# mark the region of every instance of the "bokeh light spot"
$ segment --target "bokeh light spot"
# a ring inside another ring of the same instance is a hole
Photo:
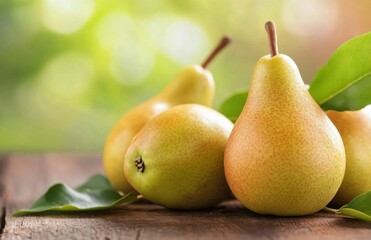
[[[83,93],[87,90],[92,82],[94,75],[94,67],[90,59],[86,56],[82,54],[75,52],[69,52],[57,57],[57,58],[51,60],[44,68],[41,73],[40,80],[40,85],[43,89],[50,97],[57,98],[67,99],[73,101],[80,98]]]
[[[124,41],[128,39],[133,38],[133,21],[131,17],[127,15],[122,12],[114,12],[116,13],[111,13],[104,17],[100,23],[97,29],[96,33],[98,42],[103,48],[107,49],[111,49],[116,46],[122,41]]]
[[[332,31],[335,27],[335,25],[338,19],[338,12],[337,5],[336,1],[331,0],[325,1],[319,0],[305,1],[289,0],[285,0],[282,6],[281,13],[283,22],[289,31],[296,35],[307,36],[318,34],[320,30],[322,36],[325,35],[331,35]]]
[[[116,80],[125,85],[134,85],[139,83],[145,79],[149,75],[153,68],[154,62],[153,56],[149,52],[149,51],[134,42],[126,41],[127,42],[122,42],[116,46],[112,57],[112,61],[110,65],[111,74],[112,73]]]
[[[115,12],[108,15],[102,20],[97,29],[97,40],[102,47],[109,52],[110,58],[109,69],[115,80],[124,85],[135,85],[141,82],[149,75],[153,68],[154,64],[154,60],[151,51],[144,42],[143,36],[138,31],[138,22],[128,15],[122,12]]]
[[[81,28],[84,24],[91,16],[93,14],[95,5],[93,0],[43,0],[42,11],[42,22],[45,27],[53,31],[63,34],[69,34],[75,32]]]
[[[198,25],[190,21],[183,20],[179,20],[174,22],[166,29],[165,36],[163,36],[164,42],[164,50],[169,56],[183,65],[192,63],[199,60],[200,62],[205,56],[205,52],[208,48],[208,39],[206,34],[202,28]]]

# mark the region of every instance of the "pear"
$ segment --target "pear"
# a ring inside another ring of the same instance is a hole
[[[340,188],[334,198],[330,203],[330,206],[335,207],[339,207],[350,202],[354,198],[360,194],[371,191],[371,180],[370,176],[371,166],[371,105],[368,107],[358,111],[346,111],[340,112],[332,110],[327,111],[326,113],[331,120],[335,125],[340,133],[341,136],[344,143],[346,155],[346,166],[345,175]]]
[[[228,198],[231,194],[224,175],[223,161],[225,145],[233,126],[232,122],[224,116],[212,109],[198,104],[184,104],[172,108],[160,114],[147,123],[138,134],[130,145],[125,156],[124,167],[125,176],[129,182],[145,199],[168,208],[187,210],[209,208]]]
[[[127,149],[133,138],[150,119],[173,106],[186,103],[197,103],[207,106],[211,106],[214,96],[214,80],[210,72],[206,68],[213,59],[231,40],[227,37],[223,37],[219,43],[202,65],[192,65],[184,68],[164,90],[155,96],[126,113],[114,126],[111,130],[106,140],[103,151],[103,166],[108,179],[115,189],[126,193],[134,190],[130,185],[124,176],[123,165],[124,157]]]
[[[328,117],[309,94],[294,61],[289,57],[278,52],[275,27],[272,22],[266,22],[266,28],[269,37],[271,54],[263,57],[257,62],[254,71],[248,98],[242,112],[236,122],[226,146],[225,155],[225,173],[227,181],[235,197],[247,208],[257,213],[284,216],[295,216],[311,214],[320,210],[326,206],[335,195],[344,176],[345,166],[345,153],[343,143],[339,133]]]

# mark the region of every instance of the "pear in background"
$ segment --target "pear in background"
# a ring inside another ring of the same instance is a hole
[[[360,194],[371,191],[371,179],[370,175],[371,171],[371,104],[370,106],[358,111],[349,111],[339,112],[331,110],[326,112],[328,116],[335,125],[340,133],[341,136],[344,143],[346,155],[346,167],[344,179],[337,193],[334,198],[330,203],[330,206],[335,207],[340,207],[350,202],[354,198]]]
[[[231,194],[224,175],[223,161],[225,145],[233,126],[232,122],[221,114],[210,108],[196,104],[184,104],[172,108],[160,114],[147,123],[133,140],[127,151],[124,163],[125,176],[131,185],[146,199],[163,206],[174,209],[183,209],[187,210],[209,208],[228,198]]]
[[[273,22],[267,22],[266,27],[270,41],[271,55],[264,56],[257,63],[255,67],[248,98],[243,110],[235,124],[234,128],[227,143],[225,153],[225,172],[227,181],[235,197],[245,206],[256,213],[286,216],[294,216],[310,214],[318,211],[325,207],[335,195],[344,177],[345,165],[345,153],[343,144],[338,131],[330,120],[307,91],[296,65],[292,59],[285,55],[278,53],[275,28]]]
[[[214,81],[212,75],[206,68],[210,62],[230,41],[228,37],[223,37],[218,45],[205,61],[202,66],[198,65],[192,65],[183,69],[165,89],[157,95],[126,113],[111,130],[106,140],[103,152],[103,166],[107,177],[116,190],[126,193],[134,190],[125,178],[123,168],[123,163],[126,150],[133,138],[150,119],[167,109],[176,105],[187,103],[196,103],[208,106],[211,106],[214,96]]]

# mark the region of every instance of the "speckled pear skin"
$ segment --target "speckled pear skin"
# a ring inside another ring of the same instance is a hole
[[[106,140],[103,152],[103,166],[107,177],[116,190],[126,193],[134,190],[124,176],[123,163],[125,154],[128,147],[134,137],[150,119],[162,112],[176,105],[188,103],[197,103],[207,106],[211,106],[214,96],[215,90],[214,79],[209,71],[198,65],[192,65],[183,69],[164,90],[152,98],[134,108],[125,114],[114,126],[111,130]]]
[[[125,176],[131,185],[146,199],[168,208],[188,210],[209,208],[232,196],[224,175],[223,161],[225,145],[234,124],[221,114],[210,108],[196,104],[186,104],[173,107],[152,119],[138,134],[130,145],[126,154],[124,165]],[[139,171],[135,163],[139,155],[144,163],[143,172]]]
[[[360,194],[371,191],[371,179],[370,175],[371,169],[371,106],[358,111],[346,111],[340,112],[331,110],[326,112],[326,113],[337,128],[341,136],[344,143],[346,155],[346,169],[344,178],[339,190],[330,204],[331,207],[340,207],[350,202],[354,198]]]
[[[225,155],[225,174],[229,185],[236,198],[245,206],[256,213],[286,216],[297,216],[315,213],[325,207],[335,195],[343,179],[345,168],[345,156],[344,147],[338,131],[326,115],[309,94],[301,78],[298,68],[290,57],[280,54],[273,57],[265,56],[260,59],[255,68],[248,98],[243,110],[236,123],[226,146]]]

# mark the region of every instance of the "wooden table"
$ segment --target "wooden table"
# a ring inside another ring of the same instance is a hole
[[[304,217],[278,217],[257,215],[244,208],[235,200],[226,201],[216,208],[203,211],[174,211],[150,204],[137,203],[114,210],[106,210],[97,212],[75,213],[55,215],[12,217],[11,213],[18,209],[28,207],[54,183],[63,182],[74,188],[87,180],[89,176],[102,172],[100,157],[95,155],[59,154],[23,155],[16,155],[0,156],[0,226],[0,239],[152,239],[214,239],[304,239],[371,239],[371,224],[369,223],[324,212]]]

